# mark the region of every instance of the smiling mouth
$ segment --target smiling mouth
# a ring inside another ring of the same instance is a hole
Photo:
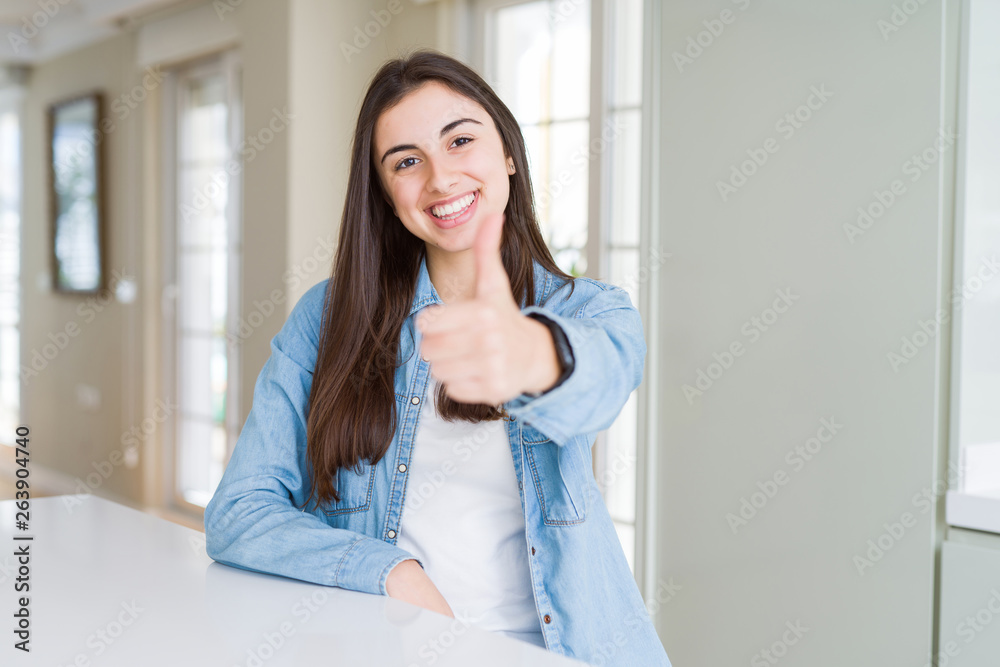
[[[443,221],[448,221],[456,219],[465,213],[475,202],[478,197],[478,190],[463,197],[451,204],[444,206],[436,206],[432,207],[427,211],[434,217]]]

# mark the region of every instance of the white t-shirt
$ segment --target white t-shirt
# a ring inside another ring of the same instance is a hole
[[[455,616],[485,630],[494,631],[545,647],[533,594],[528,562],[524,516],[504,420],[475,423],[462,421],[448,422],[439,417],[433,400],[438,386],[432,376],[422,406],[408,469],[407,485],[397,544],[421,559],[429,576],[454,611]]]

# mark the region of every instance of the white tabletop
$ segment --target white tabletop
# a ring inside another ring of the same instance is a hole
[[[14,500],[0,503],[0,665],[91,666],[150,666],[275,667],[288,665],[463,666],[571,666],[583,663],[550,653],[539,647],[476,628],[398,600],[233,568],[213,562],[206,554],[204,534],[95,496],[63,496],[31,500],[29,530],[16,530]],[[30,654],[14,649],[15,611],[22,593],[15,592],[18,567],[15,549],[30,544]],[[33,535],[31,542],[13,539]]]

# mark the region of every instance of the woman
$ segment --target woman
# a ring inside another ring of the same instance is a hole
[[[560,271],[547,250],[537,224],[523,138],[516,120],[487,84],[467,66],[438,52],[420,51],[385,64],[374,77],[363,101],[355,133],[347,194],[332,277],[307,291],[271,344],[272,354],[258,377],[252,409],[221,482],[205,513],[208,554],[221,563],[403,600],[574,657],[597,664],[670,665],[638,591],[592,473],[591,447],[597,432],[609,427],[641,379],[646,349],[639,315],[622,289]]]

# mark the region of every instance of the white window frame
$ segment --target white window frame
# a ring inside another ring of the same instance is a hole
[[[163,267],[161,294],[163,375],[161,385],[163,395],[171,397],[175,404],[180,404],[177,363],[177,310],[178,282],[177,269],[178,133],[177,129],[183,108],[182,85],[185,80],[215,73],[224,74],[228,83],[232,122],[227,129],[232,158],[239,159],[235,150],[242,140],[243,127],[242,78],[242,59],[239,49],[234,49],[165,71],[162,113],[162,163],[163,221],[161,242]],[[242,171],[230,179],[226,216],[230,243],[227,265],[228,296],[226,330],[230,334],[238,331],[241,314],[243,234],[242,217]],[[161,501],[163,507],[196,517],[203,516],[204,508],[187,500],[178,490],[178,409],[165,424],[161,463],[163,483]],[[240,348],[232,344],[233,336],[229,336],[227,374],[226,418],[227,446],[224,461],[229,460],[243,423],[240,395]]]
[[[655,594],[657,545],[655,540],[656,512],[656,411],[649,408],[656,405],[658,356],[655,344],[658,337],[657,281],[651,278],[640,286],[638,308],[643,319],[647,343],[646,374],[637,392],[636,457],[636,498],[634,572],[638,586],[648,600]],[[643,0],[643,67],[641,108],[640,207],[639,249],[658,248],[659,235],[656,198],[657,179],[656,158],[659,81],[659,42],[656,31],[661,9],[659,0]],[[604,151],[592,161],[589,171],[588,202],[587,277],[607,276],[610,265],[610,176],[612,151]],[[493,61],[495,27],[492,20],[497,10],[525,3],[532,0],[474,0],[466,5],[460,5],[454,22],[456,35],[467,35],[467,42],[456,41],[456,52],[488,80],[496,69]],[[611,18],[613,0],[591,0],[591,69],[589,131],[589,140],[599,139],[609,114],[611,95],[607,82],[613,65],[611,49],[606,48],[613,25]],[[603,476],[607,445],[605,432],[600,432],[594,443],[594,472],[599,484]],[[645,263],[640,251],[640,268]]]
[[[986,466],[991,472],[996,470],[997,455],[1000,445],[993,444],[976,447],[986,455],[971,462],[962,431],[962,402],[971,400],[962,396],[963,323],[966,311],[958,308],[961,303],[947,304],[951,311],[951,347],[948,470],[940,472],[939,478],[951,484],[957,481],[957,488],[951,488],[947,491],[945,503],[946,525],[1000,534],[1000,500],[995,489],[974,491],[968,488],[969,468],[977,466]],[[965,233],[967,222],[965,191],[967,180],[967,156],[970,139],[968,135],[969,101],[970,53],[973,48],[972,25],[975,0],[963,0],[960,5],[960,32],[958,61],[956,122],[957,141],[954,184],[954,244],[952,250],[952,289],[962,288],[966,283],[966,246]],[[978,478],[988,477],[979,470]]]
[[[650,277],[639,291],[639,309],[643,319],[647,345],[647,353],[643,384],[639,387],[637,413],[637,483],[635,560],[636,579],[645,599],[653,601],[658,592],[658,544],[657,540],[659,463],[656,444],[659,440],[658,411],[653,408],[660,402],[659,376],[660,302],[659,282],[651,270]],[[642,132],[640,167],[640,248],[660,249],[661,238],[659,198],[660,92],[661,72],[660,33],[662,0],[643,0],[643,24],[641,126]]]

